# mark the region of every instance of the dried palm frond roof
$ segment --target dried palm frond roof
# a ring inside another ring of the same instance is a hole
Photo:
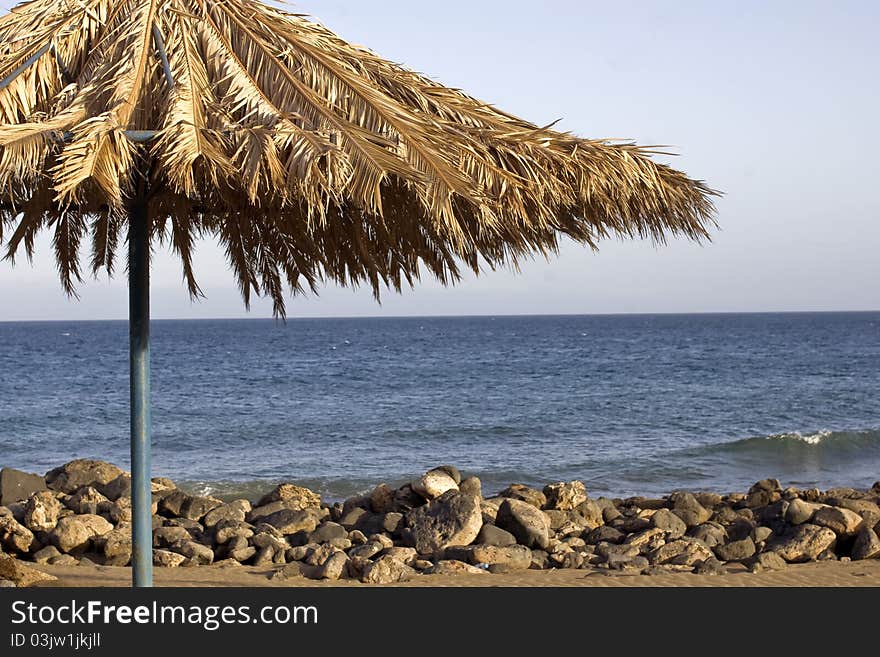
[[[30,256],[37,231],[51,227],[61,280],[69,293],[82,275],[78,259],[83,239],[91,238],[91,269],[112,271],[116,249],[132,203],[148,203],[153,237],[168,240],[181,258],[190,292],[199,293],[190,259],[195,238],[212,233],[223,243],[246,302],[253,292],[272,296],[278,314],[284,314],[284,282],[295,292],[328,279],[345,285],[369,282],[377,296],[381,287],[413,284],[423,266],[445,283],[458,279],[462,265],[472,269],[516,263],[522,256],[556,251],[561,234],[595,248],[607,236],[705,238],[713,222],[712,190],[651,158],[651,152],[631,144],[584,139],[529,123],[349,44],[310,19],[248,0],[33,0],[0,17],[0,242],[5,228],[10,258],[23,246]]]

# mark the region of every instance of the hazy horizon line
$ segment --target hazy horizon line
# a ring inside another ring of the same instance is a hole
[[[551,318],[574,317],[655,317],[720,316],[771,315],[819,315],[842,314],[866,314],[879,313],[880,309],[864,309],[860,310],[840,310],[724,311],[666,312],[580,313],[509,313],[410,315],[338,315],[277,318],[269,316],[251,317],[215,317],[193,318],[180,317],[152,318],[151,322],[267,321],[289,322],[300,321],[355,320],[447,319],[514,318],[529,318],[546,317]],[[127,318],[98,318],[94,319],[20,319],[10,320],[0,319],[0,324],[35,323],[86,323],[109,322],[128,322]]]

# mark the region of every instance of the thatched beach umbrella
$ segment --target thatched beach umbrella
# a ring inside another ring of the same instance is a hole
[[[253,293],[271,296],[276,314],[283,317],[285,286],[296,292],[330,281],[345,285],[368,284],[374,291],[411,285],[424,271],[449,284],[463,271],[510,264],[535,253],[553,253],[562,235],[594,248],[608,236],[705,238],[712,223],[711,189],[651,159],[650,152],[629,144],[586,140],[529,123],[349,44],[309,19],[248,0],[33,0],[0,17],[0,234],[10,259],[23,248],[30,257],[38,230],[51,229],[61,282],[70,295],[85,273],[79,261],[84,239],[91,241],[89,270],[114,272],[120,240],[127,239],[130,299],[131,411],[134,585],[151,584],[149,357],[149,267],[151,244],[167,242],[182,260],[183,276],[193,297],[200,293],[191,262],[193,243],[201,235],[214,235],[223,243],[246,304]]]

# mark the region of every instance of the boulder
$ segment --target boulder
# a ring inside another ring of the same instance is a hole
[[[367,510],[359,507],[353,507],[347,511],[340,517],[339,522],[343,527],[350,531],[356,528],[361,521],[361,519],[369,513]]]
[[[516,570],[528,570],[532,561],[532,552],[529,548],[519,545],[514,545],[502,547],[487,545],[473,545],[464,547],[451,547],[446,549],[443,555],[445,559],[463,562],[473,565],[485,564],[486,565],[505,564]]]
[[[695,527],[710,520],[713,514],[700,504],[692,493],[683,492],[678,492],[670,496],[670,501],[673,505],[672,512],[685,522],[688,528]]]
[[[32,555],[32,558],[35,563],[47,563],[52,559],[61,555],[60,551],[55,547],[50,545],[41,549]]]
[[[335,581],[341,579],[346,575],[348,566],[349,558],[344,552],[338,551],[329,556],[320,567],[319,576],[320,579]]]
[[[192,540],[184,540],[174,545],[172,549],[187,558],[192,565],[210,565],[214,559],[214,554],[211,548]]]
[[[1,468],[0,473],[0,505],[5,506],[28,499],[32,494],[47,490],[45,479],[40,475],[28,473],[10,468]]]
[[[666,534],[665,530],[654,527],[635,534],[631,534],[624,540],[624,544],[628,545],[632,545],[638,548],[640,552],[645,552],[659,548],[665,543]]]
[[[851,554],[852,560],[860,560],[880,558],[880,539],[875,531],[868,527],[864,527],[858,533],[852,548]]]
[[[35,540],[33,532],[23,525],[21,525],[13,516],[0,516],[0,546],[9,551],[27,553],[30,549]]]
[[[652,527],[662,530],[668,534],[671,538],[680,538],[687,532],[688,526],[682,519],[671,511],[664,508],[656,511],[651,517],[650,522]]]
[[[864,499],[857,500],[842,498],[828,501],[834,505],[856,512],[862,517],[865,522],[865,526],[872,527],[880,521],[880,507],[877,503]]]
[[[355,558],[355,557],[369,559],[377,555],[385,549],[380,543],[371,541],[350,549],[348,553],[350,557]]]
[[[110,503],[109,508],[105,511],[112,521],[116,524],[123,522],[132,522],[132,501],[131,497],[120,497]]]
[[[155,567],[166,568],[175,568],[180,566],[188,559],[184,555],[165,550],[153,550],[153,564]]]
[[[795,527],[791,532],[779,537],[772,542],[772,550],[778,553],[782,558],[791,563],[798,563],[814,560],[826,550],[834,546],[837,538],[836,534],[829,528],[811,524],[802,524]]]
[[[202,519],[203,524],[207,528],[215,528],[221,521],[232,522],[244,522],[247,516],[247,513],[251,511],[251,505],[249,501],[245,500],[237,500],[232,502],[213,507],[206,513]]]
[[[13,582],[16,587],[25,588],[33,586],[41,582],[55,581],[57,578],[25,564],[6,555],[0,554],[0,580],[5,580]]]
[[[256,506],[264,506],[271,503],[283,501],[287,503],[286,508],[296,511],[311,508],[317,508],[321,506],[321,496],[317,493],[306,488],[289,483],[285,483],[278,486],[269,493],[261,498]]]
[[[76,491],[73,495],[66,499],[66,506],[78,514],[97,514],[102,513],[108,510],[111,503],[105,496],[92,486],[84,486]]]
[[[474,543],[499,547],[504,547],[516,545],[517,541],[514,535],[496,526],[489,524],[484,524],[477,537]]]
[[[415,574],[414,569],[389,556],[384,556],[368,564],[363,570],[360,577],[360,581],[367,584],[391,584],[406,581],[412,578]]]
[[[813,524],[830,529],[839,536],[854,536],[857,532],[863,523],[862,517],[857,513],[845,508],[829,506],[825,506],[818,510],[814,515],[812,519]]]
[[[315,530],[317,526],[317,521],[314,515],[304,510],[283,509],[263,518],[262,522],[276,528],[281,534],[286,536],[295,534],[299,532],[311,532]]]
[[[333,540],[347,538],[348,534],[347,530],[341,525],[334,522],[325,522],[319,526],[316,530],[311,533],[309,537],[309,542],[319,544],[324,543],[328,543]]]
[[[115,501],[122,497],[131,497],[131,478],[129,474],[123,473],[105,485],[99,484],[96,487],[108,500]],[[155,489],[151,484],[151,492]]]
[[[575,511],[579,517],[583,519],[584,527],[591,529],[605,524],[604,509],[596,501],[590,500],[586,500],[577,506]]]
[[[475,476],[471,476],[462,480],[459,485],[459,489],[462,493],[476,497],[478,499],[482,499],[482,491],[481,480]]]
[[[418,560],[418,552],[414,549],[416,548],[395,546],[395,547],[386,548],[383,554],[391,557],[407,565],[411,565]]]
[[[729,542],[729,543],[715,546],[714,551],[718,559],[725,562],[742,562],[754,556],[756,552],[756,547],[754,542],[750,536],[742,540]]]
[[[477,498],[451,490],[435,500],[421,507],[411,510],[406,517],[406,522],[411,531],[415,549],[422,555],[430,555],[451,545],[469,545],[477,538],[482,526],[482,517],[480,504]]]
[[[785,515],[785,521],[792,525],[798,525],[809,522],[815,513],[822,508],[822,505],[805,501],[799,498],[793,498],[790,502]]]
[[[620,544],[627,538],[624,533],[613,527],[605,525],[585,533],[583,537],[588,545],[597,545],[603,542],[614,544]]]
[[[528,486],[520,484],[513,484],[500,493],[499,497],[522,501],[525,502],[538,509],[543,509],[547,503],[547,499],[544,493]]]
[[[153,546],[157,548],[168,548],[182,541],[192,540],[192,536],[186,528],[177,526],[165,526],[153,530]]]
[[[180,517],[182,508],[190,497],[187,493],[177,489],[173,489],[159,494],[157,509],[158,513],[166,517],[173,518]]]
[[[458,485],[452,476],[444,470],[432,470],[411,482],[412,489],[419,495],[427,500],[433,500],[438,498],[448,491],[458,491]]]
[[[89,459],[78,459],[50,471],[46,475],[45,479],[49,488],[71,494],[84,487],[93,487],[97,488],[108,484],[124,473],[122,469],[110,463]]]
[[[758,572],[763,570],[772,571],[784,569],[788,567],[788,563],[776,552],[771,551],[758,554],[750,561],[750,570],[753,572]]]
[[[714,558],[712,551],[698,540],[692,539],[681,539],[666,544],[651,552],[648,557],[652,565],[665,564],[692,566],[708,559]]]
[[[395,506],[394,502],[395,490],[385,483],[377,485],[370,494],[370,509],[375,513],[386,513],[394,510]]]
[[[693,538],[700,540],[710,548],[728,542],[728,534],[724,526],[714,521],[710,521],[688,530],[687,535]]]
[[[130,561],[132,553],[132,538],[130,526],[123,526],[113,530],[105,535],[100,539],[103,544],[102,549],[103,554],[107,561],[107,565],[126,566]]]
[[[433,469],[447,473],[453,480],[457,486],[461,484],[462,478],[461,473],[457,467],[452,465],[443,465]]]
[[[222,501],[215,498],[200,496],[187,496],[183,502],[177,515],[180,517],[198,521],[202,520],[208,512],[223,505]]]
[[[32,494],[25,503],[24,525],[33,532],[43,531],[47,532],[52,530],[56,525],[63,508],[53,492],[47,490]]]
[[[518,543],[527,547],[547,548],[549,541],[549,523],[545,514],[530,503],[511,498],[506,500],[500,505],[496,521],[496,525],[514,535]]]
[[[573,510],[583,503],[587,501],[588,497],[586,487],[584,483],[580,481],[573,481],[568,483],[562,482],[548,485],[544,487],[543,492],[546,498],[545,508],[549,509],[564,510]]]
[[[460,561],[450,560],[441,560],[427,571],[426,574],[435,575],[484,575],[488,574],[486,570]]]
[[[697,564],[694,569],[693,572],[698,575],[707,575],[714,576],[723,575],[727,572],[723,563],[715,558],[710,558]]]
[[[93,514],[67,516],[60,519],[53,530],[49,533],[49,537],[52,542],[61,552],[66,553],[85,551],[93,538],[107,534],[113,530],[113,525],[103,517]]]

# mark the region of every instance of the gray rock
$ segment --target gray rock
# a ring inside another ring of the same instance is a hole
[[[302,578],[305,576],[304,570],[304,564],[295,561],[269,575],[272,580],[284,580]]]
[[[773,534],[773,532],[770,528],[766,527],[759,527],[754,528],[751,535],[752,540],[754,541],[757,546],[765,542],[771,538]]]
[[[313,491],[290,483],[286,483],[278,486],[259,500],[257,507],[263,506],[277,502],[286,502],[285,508],[296,511],[311,508],[316,508],[321,506],[321,496]]]
[[[673,506],[672,511],[676,515],[690,528],[700,525],[710,520],[713,514],[699,503],[692,493],[678,492],[670,496],[670,501]]]
[[[45,479],[40,475],[28,473],[10,468],[1,468],[0,473],[0,505],[5,506],[28,499],[32,494],[47,490]]]
[[[53,492],[47,490],[32,494],[25,503],[24,525],[33,532],[43,531],[47,532],[52,530],[56,525],[63,508]]]
[[[482,499],[482,491],[481,480],[475,476],[471,476],[462,480],[458,487],[463,494],[474,496],[478,499]]]
[[[231,520],[220,520],[214,527],[214,542],[219,545],[225,544],[235,537],[241,537],[245,539],[249,539],[254,535],[253,526],[246,522]]]
[[[548,485],[544,487],[543,492],[546,498],[545,508],[549,509],[564,510],[574,510],[580,505],[587,501],[588,497],[586,487],[584,483],[580,481],[573,481],[568,483],[562,482]]]
[[[169,518],[176,518],[180,516],[183,505],[186,503],[190,496],[182,491],[175,489],[176,490],[167,491],[160,494],[157,504],[157,510],[159,514]]]
[[[513,534],[498,527],[490,524],[484,524],[475,541],[478,544],[500,547],[515,545],[517,541]]]
[[[549,523],[545,514],[530,503],[511,498],[501,503],[496,520],[496,525],[514,535],[518,543],[527,547],[533,547],[546,548],[549,543]]]
[[[346,529],[349,530],[353,530],[368,512],[364,509],[359,507],[353,507],[342,515],[338,522]]]
[[[692,528],[687,532],[687,536],[700,540],[710,548],[728,542],[728,535],[726,530],[721,524],[711,521]]]
[[[756,549],[754,541],[749,537],[742,540],[730,542],[723,545],[717,545],[714,549],[715,554],[719,560],[726,562],[742,562],[754,556]]]
[[[583,537],[587,544],[592,545],[597,545],[603,542],[614,544],[620,544],[625,540],[626,536],[625,534],[611,526],[601,526],[584,533]]]
[[[628,545],[632,545],[638,548],[640,552],[644,553],[658,548],[666,542],[666,532],[662,529],[654,527],[637,533],[631,534],[625,539],[624,544]]]
[[[664,508],[656,511],[651,517],[650,522],[652,527],[662,530],[673,538],[679,538],[685,535],[688,528],[685,522],[670,510]]]
[[[51,558],[48,562],[50,565],[61,566],[79,566],[79,561],[75,557],[69,554],[62,554],[59,556]]]
[[[413,569],[390,556],[383,556],[365,567],[360,577],[360,581],[367,584],[391,584],[406,581],[412,578],[416,574]]]
[[[633,556],[625,556],[610,554],[607,560],[608,568],[612,570],[625,571],[631,571],[642,572],[650,566],[649,560],[644,557],[639,555]]]
[[[50,471],[46,475],[45,480],[49,488],[71,494],[84,487],[98,487],[106,485],[124,473],[121,469],[114,465],[106,462],[89,459],[78,459]]]
[[[836,535],[845,537],[854,536],[863,524],[863,518],[857,513],[845,508],[826,506],[818,510],[814,515],[812,519],[812,524],[831,529]]]
[[[459,491],[458,486],[456,482],[450,474],[442,470],[433,470],[428,472],[412,482],[411,487],[416,493],[427,500],[433,500],[438,498],[449,491]]]
[[[592,529],[605,523],[603,507],[599,505],[596,501],[588,499],[578,505],[573,512],[573,518],[579,518],[578,521],[586,528]]]
[[[297,511],[290,509],[283,509],[261,519],[263,522],[276,528],[284,536],[295,534],[299,532],[311,532],[315,530],[317,526],[317,521],[315,516],[306,511],[301,510]]]
[[[205,513],[202,522],[206,528],[215,528],[221,521],[230,522],[245,522],[248,513],[252,508],[250,503],[246,500],[237,500],[232,502],[216,506]]]
[[[785,517],[786,522],[792,525],[798,525],[806,523],[810,521],[815,513],[821,508],[821,505],[805,501],[799,498],[795,498],[790,501]]]
[[[32,555],[33,561],[38,564],[47,563],[52,559],[61,555],[61,553],[55,546],[50,545],[41,549]]]
[[[601,559],[607,560],[612,555],[619,557],[635,557],[641,552],[638,546],[630,544],[623,544],[599,543],[595,549],[595,554]]]
[[[309,535],[309,541],[313,543],[329,543],[331,540],[338,539],[348,538],[348,532],[343,526],[334,522],[325,522]]]
[[[177,526],[168,526],[158,528],[153,530],[153,546],[157,548],[167,548],[181,541],[191,540],[192,536],[186,528]]]
[[[212,550],[208,547],[200,543],[190,540],[184,540],[174,545],[172,550],[186,557],[192,565],[210,565],[213,561],[215,556]]]
[[[256,567],[265,567],[273,564],[276,554],[276,549],[269,545],[266,545],[258,550],[256,555],[253,560],[252,565]]]
[[[837,536],[831,529],[812,524],[797,525],[791,532],[772,540],[772,551],[777,552],[782,558],[791,563],[797,563],[816,560],[821,553],[835,545]]]
[[[750,564],[750,571],[757,572],[764,570],[769,571],[781,570],[788,567],[788,563],[776,552],[770,551],[760,553],[754,557]]]
[[[245,545],[228,551],[227,556],[232,559],[240,563],[243,563],[253,558],[257,553],[257,548],[253,546],[249,546]]]
[[[451,545],[469,545],[477,538],[482,526],[482,516],[480,504],[477,498],[454,491],[449,491],[436,500],[409,512],[406,519],[407,525],[411,529],[414,546],[421,555],[430,555]]]
[[[401,487],[395,491],[394,504],[394,508],[398,511],[404,513],[421,505],[424,503],[424,499],[414,491],[411,486],[408,484]]]
[[[55,528],[49,533],[49,537],[52,542],[61,552],[68,553],[85,550],[93,538],[107,534],[113,530],[113,525],[103,517],[92,514],[64,516],[57,523]]]
[[[726,570],[723,563],[717,559],[714,558],[710,558],[697,564],[694,569],[694,573],[700,575],[706,575],[717,576],[726,574]]]
[[[859,532],[855,540],[852,548],[851,555],[853,560],[860,560],[880,558],[880,539],[874,530],[868,527],[864,527]]]
[[[106,484],[97,484],[95,488],[110,501],[115,501],[123,497],[131,497],[131,477],[127,473],[123,473]],[[169,489],[174,489],[173,484]],[[163,485],[160,489],[166,489]],[[151,485],[151,489],[155,488]]]
[[[222,501],[214,498],[198,496],[187,496],[181,507],[178,515],[184,518],[199,521],[203,519],[208,512],[223,505]]]
[[[335,581],[341,579],[346,575],[348,566],[349,558],[345,553],[340,551],[334,553],[327,558],[321,566],[320,575],[320,579]]]
[[[507,498],[525,502],[539,510],[544,508],[547,503],[547,499],[544,493],[528,486],[520,484],[513,484],[500,493],[499,497]]]
[[[506,564],[517,570],[527,570],[532,564],[532,550],[524,546],[516,545],[502,547],[487,545],[473,545],[465,547],[449,547],[444,552],[444,558],[463,562],[473,565],[484,564],[488,565],[499,564]]]
[[[160,549],[153,551],[153,566],[161,568],[175,568],[180,566],[188,559],[184,555],[169,551]]]

